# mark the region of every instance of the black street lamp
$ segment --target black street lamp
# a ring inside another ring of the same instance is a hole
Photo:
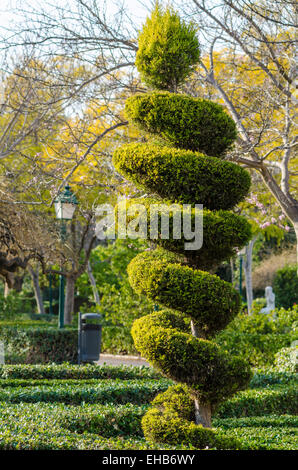
[[[78,204],[76,197],[71,191],[69,185],[66,185],[64,191],[59,194],[54,202],[55,209],[56,213],[56,218],[61,221],[60,232],[61,240],[64,242],[66,238],[66,227],[65,222],[72,219],[76,208]],[[59,284],[59,328],[64,328],[64,294],[65,276],[60,273]]]

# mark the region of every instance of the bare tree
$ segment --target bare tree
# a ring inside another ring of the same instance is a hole
[[[295,119],[296,105],[294,84],[296,75],[295,52],[295,29],[297,25],[297,3],[290,1],[263,1],[258,3],[248,0],[224,0],[219,4],[206,0],[193,0],[191,10],[192,18],[198,23],[203,45],[201,71],[197,79],[227,107],[237,126],[238,132],[238,144],[233,154],[229,157],[248,167],[257,171],[286,216],[292,224],[298,241],[298,219],[297,180],[297,168],[295,169],[295,151],[297,147],[297,138],[295,134]],[[226,69],[218,69],[216,63],[221,51],[222,60],[226,62]],[[245,73],[249,79],[246,87],[242,86],[241,79]]]

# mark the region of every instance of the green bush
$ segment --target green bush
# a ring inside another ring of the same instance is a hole
[[[276,307],[282,307],[288,309],[292,308],[294,304],[298,304],[298,283],[297,266],[287,266],[277,271],[275,276],[273,280],[273,289],[275,293],[276,297]]]
[[[60,330],[50,324],[38,321],[28,321],[24,322],[0,322],[0,340],[4,342],[5,348],[5,362],[9,364],[18,364],[59,363],[68,362],[77,363],[77,349],[78,335],[77,328],[67,328]],[[102,329],[101,349],[101,353],[118,354],[138,355],[130,331],[127,327],[110,325],[104,325]]]
[[[144,213],[144,221],[146,221],[147,235],[148,241],[153,239],[151,223],[156,224],[155,243],[163,248],[172,252],[181,255],[186,259],[186,263],[195,267],[199,265],[201,270],[217,267],[220,263],[236,255],[236,251],[235,246],[239,249],[246,245],[251,236],[251,226],[244,217],[241,217],[228,211],[216,211],[193,209],[186,211],[181,204],[177,204],[169,206],[165,204],[161,207],[161,201],[155,199],[147,198],[145,199],[132,199],[126,203],[127,213],[127,223],[131,222],[135,216],[136,205],[142,204],[142,208],[147,209]],[[182,229],[179,238],[174,227],[176,222],[189,215],[190,227],[196,227],[196,217],[202,217],[202,230],[201,234],[203,243],[201,249],[193,249],[185,250],[185,244],[198,240],[186,239]],[[169,221],[167,237],[162,236],[164,228],[161,222],[163,215]],[[117,206],[116,210],[122,210]],[[156,212],[157,204],[159,209]],[[130,207],[134,210],[129,211]]]
[[[170,413],[166,411],[162,412],[155,408],[151,408],[145,415],[142,420],[142,429],[147,440],[159,443],[161,442],[172,445],[182,444],[190,444],[197,449],[203,449],[208,448],[220,450],[227,449],[241,449],[241,444],[232,438],[227,438],[222,432],[200,426],[179,417],[178,414]]]
[[[7,362],[17,362],[31,363],[54,362],[58,363],[67,362],[77,362],[77,351],[78,335],[77,330],[71,329],[60,329],[48,327],[40,327],[4,326],[2,325],[0,331],[0,337],[5,346],[5,357]]]
[[[285,415],[281,416],[277,415],[268,415],[263,416],[240,418],[218,418],[214,419],[214,426],[218,427],[228,436],[241,440],[242,449],[268,450],[290,450],[295,451],[297,448],[297,432],[298,418],[295,416]]]
[[[251,181],[249,173],[242,168],[230,162],[211,157],[207,157],[199,153],[174,148],[162,147],[152,144],[131,143],[120,147],[113,153],[113,163],[116,169],[140,188],[155,194],[164,199],[186,204],[203,204],[204,208],[212,210],[228,210],[245,198],[248,193]]]
[[[234,354],[238,354],[247,360],[254,367],[273,366],[276,353],[283,348],[289,347],[292,341],[298,339],[297,324],[298,326],[298,307],[294,305],[294,308],[287,310],[283,309],[277,310],[269,314],[254,313],[251,315],[240,314],[230,323],[226,329],[218,334],[215,340],[218,345]]]
[[[228,401],[221,404],[216,414],[217,417],[226,418],[231,417],[238,418],[248,416],[261,416],[273,414],[291,414],[295,415],[298,411],[297,404],[298,393],[297,388],[297,384],[287,384],[285,385],[276,385],[269,388],[242,391]]]
[[[150,368],[144,366],[140,367],[124,366],[126,365],[117,366],[89,364],[77,365],[66,363],[61,364],[47,364],[29,365],[25,364],[19,365],[9,365],[7,364],[0,366],[0,379],[11,380],[87,380],[110,379],[119,379],[123,380],[132,379],[154,379],[161,378],[160,374]]]
[[[149,19],[148,17],[146,22],[138,38],[138,50],[136,56],[136,65],[144,83],[151,87],[155,88],[175,90],[180,83],[184,81],[199,60],[200,55],[198,41],[196,37],[196,27],[191,23],[187,24],[168,6],[164,12],[157,3]]]
[[[275,355],[274,365],[276,370],[283,371],[294,372],[298,372],[298,347],[297,345],[286,348],[284,348],[277,352]]]
[[[198,448],[238,448],[238,443],[221,435],[210,428],[210,415],[220,402],[246,387],[251,377],[250,367],[246,361],[223,350],[209,340],[219,331],[227,326],[240,310],[240,296],[232,285],[209,273],[220,260],[232,255],[239,242],[245,244],[250,236],[247,223],[231,214],[205,212],[208,242],[193,262],[186,247],[171,239],[159,250],[139,255],[130,262],[128,269],[129,281],[136,292],[182,315],[182,332],[176,318],[164,313],[158,316],[149,314],[134,321],[132,333],[136,349],[167,377],[187,385],[196,409],[192,422],[180,417],[176,412],[151,408],[142,419],[146,438],[159,442],[174,443],[190,443]],[[190,204],[193,208],[200,202],[210,211],[232,209],[249,192],[250,178],[245,170],[221,159],[232,146],[237,136],[235,124],[221,106],[208,101],[168,92],[154,92],[149,94],[132,97],[127,100],[126,112],[130,120],[146,131],[158,137],[160,144],[131,144],[115,151],[113,159],[116,169],[140,188],[170,203]],[[163,24],[158,5],[141,34],[140,57],[145,58],[150,80],[157,75],[156,65],[164,62],[169,71],[175,54],[168,56],[167,46],[184,33],[184,24],[179,20],[172,21],[173,31],[167,36],[167,23]],[[194,43],[176,41],[174,48],[181,56],[191,55]],[[180,73],[183,68],[183,60],[175,76],[175,83],[166,80],[170,90],[176,92],[178,82],[187,78]],[[184,332],[184,319],[186,315],[192,323],[190,333]],[[147,82],[142,60],[136,64],[141,74]],[[161,38],[165,31],[165,40],[157,49],[157,36]],[[167,250],[173,252],[168,256],[161,256]],[[206,272],[196,269],[203,267]]]
[[[224,352],[213,342],[197,338],[188,333],[182,332],[173,328],[165,328],[155,324],[156,316],[152,322],[151,315],[135,320],[132,330],[132,334],[137,348],[149,361],[154,366],[169,378],[188,385],[193,394],[197,396],[203,403],[211,403],[213,407],[223,400],[232,395],[237,391],[246,387],[251,377],[250,369],[245,361],[240,358]]]
[[[157,135],[163,139],[166,144],[179,148],[194,151],[198,151],[206,155],[213,157],[223,157],[232,146],[236,138],[236,125],[230,116],[226,113],[221,105],[199,98],[194,98],[186,95],[174,94],[167,92],[156,92],[149,94],[137,94],[127,99],[125,110],[129,120],[145,131]]]
[[[240,299],[239,295],[233,288],[231,284],[224,281],[218,277],[199,270],[194,270],[187,266],[183,266],[176,264],[167,263],[162,259],[159,261],[153,258],[150,251],[138,255],[131,262],[128,267],[129,280],[135,291],[141,294],[145,294],[148,298],[154,300],[166,307],[180,311],[194,320],[197,324],[204,338],[205,337],[210,337],[223,328],[236,316],[240,308]]]
[[[97,384],[89,384],[83,382],[77,385],[71,383],[38,385],[29,387],[15,386],[0,389],[0,401],[15,403],[25,402],[30,403],[44,402],[51,403],[62,402],[66,404],[78,405],[83,402],[88,403],[104,403],[109,402],[123,404],[128,402],[138,404],[146,403],[153,399],[156,394],[167,389],[171,382],[165,379],[153,380],[126,380],[124,381],[107,379],[109,380],[102,380]]]

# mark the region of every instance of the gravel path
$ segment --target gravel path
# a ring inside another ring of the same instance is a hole
[[[104,354],[100,354],[100,356],[99,361],[96,361],[96,364],[102,365],[105,363],[109,365],[126,365],[139,366],[143,366],[150,367],[150,365],[144,359],[137,356],[126,356],[116,355]]]

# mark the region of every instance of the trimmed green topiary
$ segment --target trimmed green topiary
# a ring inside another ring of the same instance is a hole
[[[129,278],[132,286],[137,293],[146,295],[150,299],[155,301],[167,307],[180,311],[195,321],[203,336],[208,337],[213,336],[222,329],[238,314],[240,307],[240,297],[231,284],[222,280],[217,276],[198,270],[194,270],[190,267],[177,264],[166,263],[162,260],[152,260],[150,251],[139,255],[132,260],[128,267]]]
[[[138,38],[138,51],[136,55],[136,65],[140,74],[142,81],[150,87],[155,88],[176,91],[178,85],[183,82],[199,61],[200,56],[199,45],[196,35],[196,27],[191,23],[187,24],[180,19],[179,15],[170,8],[163,11],[158,3],[157,3],[151,15],[147,20]]]
[[[140,128],[145,131],[157,135],[170,145],[183,149],[202,152],[207,155],[215,157],[221,157],[225,155],[227,151],[231,149],[237,136],[235,123],[225,111],[221,105],[199,98],[194,98],[186,95],[174,94],[167,92],[155,92],[150,94],[141,94],[130,97],[126,102],[125,110],[128,118]]]
[[[160,139],[160,144],[134,144],[123,146],[114,153],[113,162],[117,170],[140,188],[159,198],[128,202],[128,221],[135,230],[139,227],[139,235],[143,238],[149,237],[158,248],[142,253],[132,260],[128,267],[129,280],[133,288],[162,306],[172,309],[147,315],[135,321],[132,328],[132,335],[137,350],[166,377],[184,385],[183,389],[176,389],[155,398],[154,406],[144,417],[142,423],[145,437],[156,442],[191,444],[197,448],[238,448],[238,444],[227,439],[211,428],[211,415],[221,402],[248,385],[251,375],[248,362],[227,352],[211,341],[215,334],[227,326],[240,310],[240,296],[231,285],[217,276],[203,270],[212,271],[217,264],[233,255],[236,249],[247,243],[251,235],[249,226],[243,218],[228,212],[248,194],[250,183],[249,173],[236,165],[221,159],[232,146],[236,136],[235,124],[219,105],[203,100],[166,92],[155,92],[130,98],[125,111],[132,122]],[[175,41],[185,33],[185,25],[169,14],[166,22],[157,8],[147,23],[140,37],[139,57],[137,66],[144,81],[151,86],[174,91],[185,77],[183,56],[192,57],[194,41]],[[189,220],[195,222],[198,208],[194,204],[203,204],[203,247],[189,250],[184,244],[190,231],[180,238],[171,231],[182,204],[189,204]],[[162,227],[148,219],[148,208],[159,201],[168,204],[178,203],[169,218],[169,237],[164,237]],[[130,210],[134,202],[139,202],[137,215]],[[150,231],[153,225],[157,229],[153,237]]]
[[[147,230],[147,239],[153,239],[153,232],[151,229],[151,223],[155,224],[158,216],[158,229],[154,236],[155,243],[164,249],[163,254],[167,249],[179,255],[183,255],[185,264],[203,269],[213,270],[222,262],[236,255],[237,251],[247,244],[251,237],[251,226],[245,218],[228,211],[216,211],[193,209],[189,210],[189,214],[191,222],[191,227],[195,227],[195,216],[202,215],[202,232],[203,244],[200,249],[191,249],[185,250],[185,244],[195,241],[194,237],[192,240],[186,239],[182,230],[179,239],[174,232],[174,223],[178,220],[182,223],[183,215],[183,205],[177,204],[165,203],[165,201],[149,198],[144,199],[131,199],[126,202],[127,212],[126,218],[128,223],[135,219],[139,215],[139,211],[134,211],[139,203],[147,210],[143,212]],[[161,215],[168,216],[169,220],[169,232],[167,238],[162,236]],[[177,262],[177,258],[173,258],[173,262]],[[181,258],[180,262],[184,262]]]
[[[214,429],[207,429],[194,423],[179,417],[177,413],[162,412],[155,408],[152,408],[146,413],[142,419],[142,426],[144,433],[148,439],[155,442],[163,442],[171,445],[175,445],[178,443],[187,445],[192,444],[195,448],[202,449],[231,450],[241,449],[241,443],[234,438],[228,438],[224,436],[222,432],[219,432]]]
[[[201,403],[210,403],[213,410],[217,407],[219,403],[231,396],[246,385],[252,377],[249,367],[245,361],[235,356],[231,356],[222,350],[213,342],[203,339],[194,337],[192,334],[179,331],[174,328],[166,328],[154,325],[150,314],[135,321],[132,329],[132,333],[137,349],[160,371],[169,379],[187,384],[193,395],[199,399]]]
[[[137,186],[164,199],[187,204],[201,204],[206,208],[212,210],[216,209],[228,210],[245,198],[249,191],[251,180],[248,172],[233,163],[189,151],[149,144],[134,143],[122,146],[113,153],[113,164],[118,171],[130,180]]]

